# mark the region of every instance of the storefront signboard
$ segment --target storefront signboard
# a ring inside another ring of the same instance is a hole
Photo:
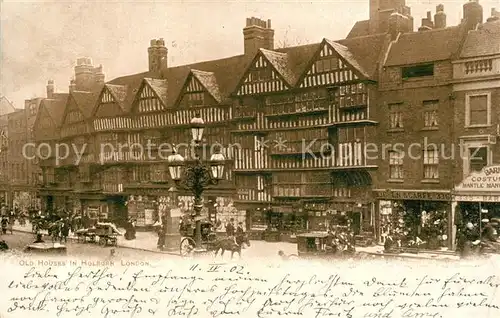
[[[426,191],[404,190],[392,190],[388,189],[386,190],[374,190],[374,194],[376,198],[380,199],[391,200],[412,200],[435,201],[451,201],[451,193],[449,192]]]
[[[483,168],[481,172],[476,172],[471,174],[464,179],[455,189],[456,192],[497,192],[500,196],[500,165],[495,166],[490,166]]]

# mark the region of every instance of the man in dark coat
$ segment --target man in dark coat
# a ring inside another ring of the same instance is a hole
[[[226,225],[226,232],[227,236],[234,236],[235,234],[234,220],[232,217],[229,222]]]
[[[241,222],[239,222],[237,227],[235,235],[236,239],[236,243],[241,246],[243,241],[244,241],[244,236],[245,234],[243,228],[243,223]]]

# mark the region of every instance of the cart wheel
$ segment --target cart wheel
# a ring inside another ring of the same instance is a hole
[[[104,236],[99,236],[99,242],[98,242],[100,246],[105,247],[107,244],[107,238]]]
[[[188,237],[186,237],[182,239],[180,245],[180,252],[181,256],[187,256],[191,254],[195,247],[195,242],[192,238]]]
[[[291,260],[295,260],[299,259],[298,255],[294,254],[292,254],[288,256],[288,259]]]

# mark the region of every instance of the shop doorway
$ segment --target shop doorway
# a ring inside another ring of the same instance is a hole
[[[352,230],[354,235],[360,235],[361,231],[362,219],[362,213],[360,212],[352,212],[351,214],[352,226]]]

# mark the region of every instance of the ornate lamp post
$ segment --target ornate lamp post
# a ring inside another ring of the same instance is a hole
[[[217,184],[219,180],[223,179],[225,164],[225,157],[219,152],[213,153],[208,163],[204,163],[198,154],[201,144],[204,128],[204,120],[197,114],[191,121],[192,144],[195,148],[193,161],[188,162],[178,153],[176,148],[173,146],[173,152],[167,159],[169,167],[169,172],[171,177],[177,185],[191,191],[194,196],[194,205],[196,229],[195,236],[196,247],[195,251],[201,251],[201,213],[203,206],[202,202],[203,198],[203,192],[207,186]]]

